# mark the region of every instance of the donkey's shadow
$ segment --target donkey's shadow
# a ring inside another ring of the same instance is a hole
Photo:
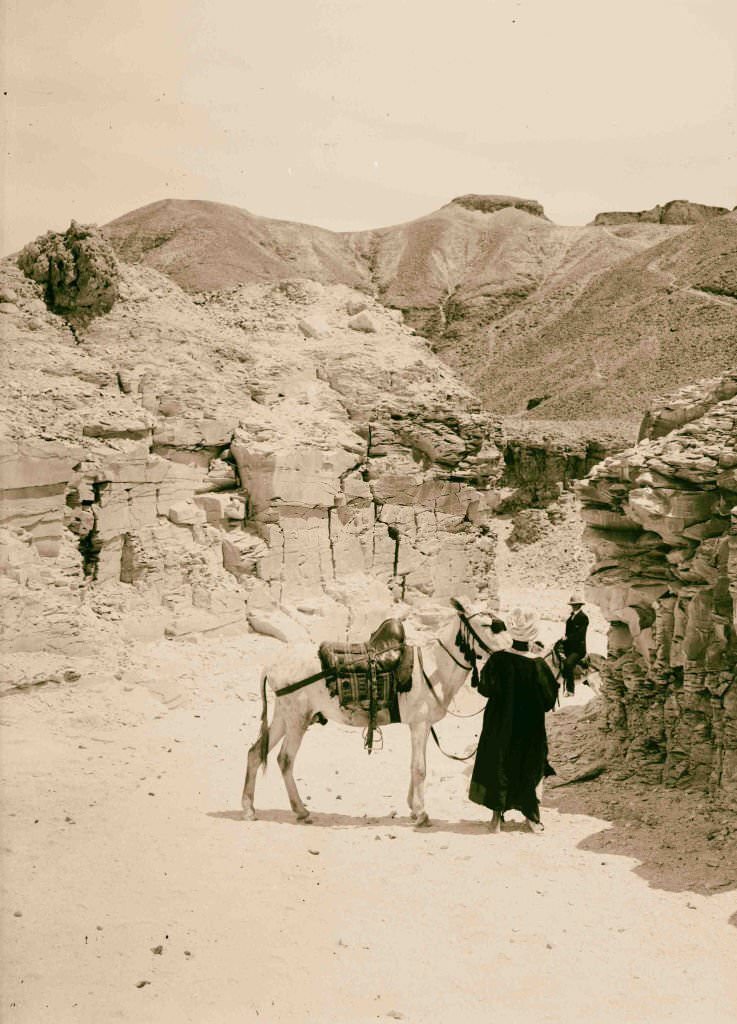
[[[257,821],[302,828],[361,829],[393,829],[415,831],[419,833],[452,833],[464,835],[489,835],[488,822],[479,820],[448,821],[441,819],[431,819],[430,825],[417,828],[410,817],[386,815],[382,816],[358,816],[329,812],[310,811],[310,823],[297,821],[293,812],[279,809],[265,809],[257,813]],[[238,810],[207,811],[209,817],[222,820],[246,823],[242,811]],[[505,822],[503,827],[504,831],[516,831],[524,828],[523,823]]]

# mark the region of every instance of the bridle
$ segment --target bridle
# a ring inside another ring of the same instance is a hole
[[[438,640],[439,644],[458,666],[471,671],[472,675],[471,684],[474,689],[478,687],[479,677],[477,663],[479,656],[475,646],[476,644],[484,654],[490,655],[493,651],[473,626],[472,620],[486,614],[482,612],[468,614],[460,603],[455,599],[451,599],[452,603],[459,615],[459,626],[455,641],[455,645],[468,662],[468,665],[462,665],[442,641]],[[501,632],[504,628],[504,623],[493,615],[488,625],[492,632]]]
[[[477,688],[479,680],[477,664],[479,655],[473,643],[478,645],[485,654],[492,654],[492,650],[472,625],[472,620],[486,613],[480,612],[468,614],[458,600],[450,600],[459,615],[459,626],[455,639],[455,645],[468,662],[468,665],[459,660],[443,641],[437,638],[437,643],[457,666],[472,673],[471,687]],[[474,717],[484,711],[483,707],[469,715],[463,715],[453,712],[442,703],[423,664],[421,649],[418,646],[417,651],[421,672],[431,694],[446,713],[453,717],[464,718]],[[476,754],[476,748],[469,754],[462,757],[448,753],[441,746],[434,727],[430,727],[430,732],[441,753],[450,758],[462,762],[468,760]],[[492,616],[489,628],[494,632],[500,632],[505,628],[503,621]]]

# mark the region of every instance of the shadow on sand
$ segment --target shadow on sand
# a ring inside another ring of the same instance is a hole
[[[669,790],[659,786],[640,785],[604,774],[601,778],[567,789],[553,790],[546,795],[544,804],[555,807],[560,814],[581,814],[602,819],[607,823],[605,828],[598,828],[578,843],[578,848],[592,853],[624,856],[641,862],[632,871],[654,888],[674,892],[690,891],[704,895],[722,894],[737,889],[737,837],[723,808],[709,804],[700,793]],[[729,922],[737,925],[737,912]]]
[[[305,827],[342,829],[357,828],[394,828],[415,831],[419,833],[451,833],[465,835],[489,835],[488,823],[484,821],[450,821],[434,818],[429,825],[417,828],[408,816],[355,816],[329,812],[325,813],[310,811],[310,823],[299,822],[291,811],[273,809],[257,810],[257,820],[301,828]],[[241,822],[245,821],[241,810],[208,811],[208,816],[217,819]],[[504,825],[505,831],[525,830],[524,823],[510,822]]]

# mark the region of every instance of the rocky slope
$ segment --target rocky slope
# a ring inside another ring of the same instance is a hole
[[[80,656],[120,640],[257,628],[281,635],[324,636],[328,630],[359,637],[393,607],[442,602],[451,594],[495,596],[494,539],[488,521],[502,467],[499,425],[392,312],[346,287],[304,282],[246,286],[195,301],[168,278],[149,268],[119,264],[119,299],[109,313],[74,331],[42,301],[43,288],[6,260],[0,266],[5,371],[0,389],[2,452],[0,458],[0,578],[4,654],[33,650]],[[8,678],[21,669],[22,657],[7,668]]]
[[[345,236],[313,226],[261,217],[234,206],[204,201],[163,200],[130,212],[108,224],[105,230],[121,258],[128,263],[140,262],[167,275],[189,292],[214,291],[244,283],[275,282],[303,277],[329,284],[342,283],[355,287],[370,287],[370,275],[364,261],[359,259]]]
[[[674,396],[665,410],[652,412],[643,440],[634,448],[602,461],[578,488],[584,504],[585,539],[596,559],[587,590],[610,622],[609,655],[602,670],[606,708],[604,740],[609,755],[646,779],[671,784],[692,783],[737,800],[737,655],[735,601],[737,590],[737,554],[735,527],[737,512],[737,376],[734,372]],[[662,427],[670,415],[677,428],[663,434]]]
[[[722,372],[734,356],[735,214],[679,200],[640,214],[601,214],[593,225],[573,229],[552,224],[537,201],[507,196],[466,195],[415,221],[376,230],[338,234],[313,227],[258,217],[234,207],[204,202],[164,201],[124,215],[105,228],[125,260],[141,261],[164,272],[190,292],[211,291],[241,283],[287,280],[296,276],[357,287],[403,313],[406,322],[423,334],[492,412],[553,420],[605,420],[625,432],[638,422],[652,397],[701,376]]]
[[[462,377],[481,366],[478,388],[488,406],[507,413],[534,399],[531,418],[639,418],[653,398],[699,378],[721,373],[733,365],[737,356],[737,218],[734,212],[689,229],[673,229],[679,234],[590,278],[583,287],[569,291],[569,303],[560,303],[560,290],[547,301],[542,294],[494,324],[485,338],[477,336],[463,349],[456,349],[452,362]],[[629,230],[622,228],[591,228],[601,233]]]

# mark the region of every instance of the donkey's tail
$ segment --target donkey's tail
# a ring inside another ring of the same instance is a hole
[[[265,773],[267,767],[269,748],[269,732],[268,719],[267,696],[267,674],[265,670],[262,675],[261,685],[262,697],[262,704],[260,733],[258,737],[260,762]]]

